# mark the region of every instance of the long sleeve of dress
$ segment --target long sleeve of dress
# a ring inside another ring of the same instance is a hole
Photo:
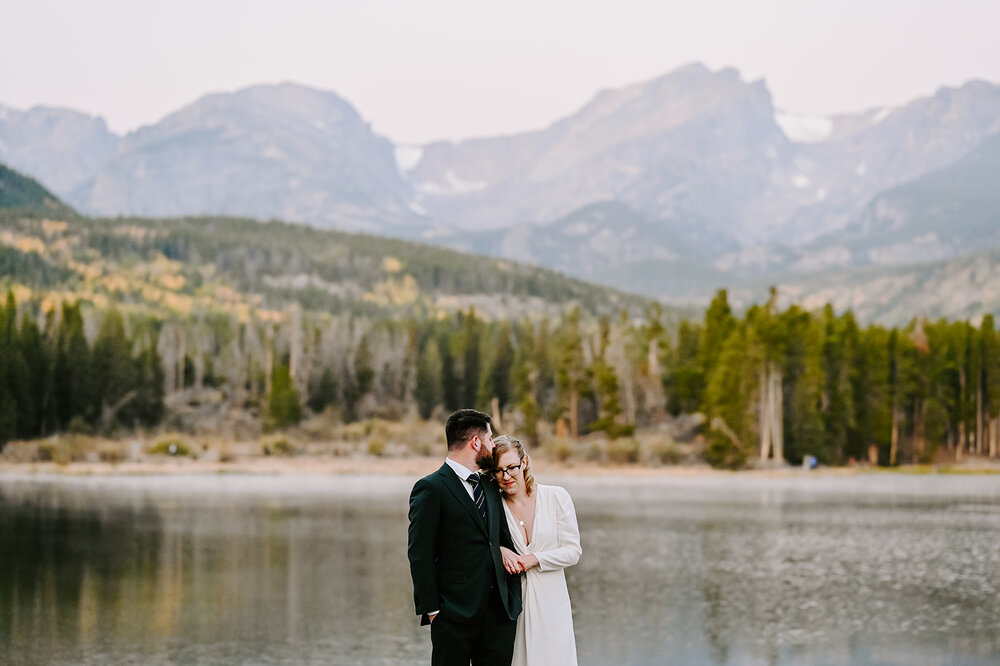
[[[553,487],[556,505],[558,548],[534,553],[539,560],[539,570],[543,572],[568,567],[576,564],[580,559],[582,552],[578,523],[573,502],[568,492],[560,487]]]

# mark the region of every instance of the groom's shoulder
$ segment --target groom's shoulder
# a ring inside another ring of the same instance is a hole
[[[417,480],[414,485],[414,490],[421,487],[433,486],[434,487],[439,487],[442,482],[442,471],[446,465],[442,465],[442,467]]]

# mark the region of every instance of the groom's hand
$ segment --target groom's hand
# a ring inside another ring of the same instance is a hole
[[[500,549],[504,566],[506,570],[509,574],[518,574],[523,572],[519,556],[511,550],[501,546]]]

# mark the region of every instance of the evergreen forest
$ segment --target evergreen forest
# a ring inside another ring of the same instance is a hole
[[[759,461],[801,462],[807,455],[828,466],[860,461],[884,465],[996,455],[1000,438],[1000,337],[989,314],[977,322],[915,319],[900,329],[859,323],[850,312],[777,307],[777,296],[737,314],[722,289],[703,314],[676,309],[537,268],[403,241],[281,223],[219,218],[93,220],[62,209],[0,210],[0,368],[0,444],[70,431],[111,435],[148,429],[209,430],[234,438],[289,427],[318,413],[344,424],[364,419],[438,419],[456,408],[474,406],[500,416],[505,428],[537,444],[544,431],[574,442],[594,432],[616,441],[682,417],[697,415],[702,457],[715,467],[740,468]]]

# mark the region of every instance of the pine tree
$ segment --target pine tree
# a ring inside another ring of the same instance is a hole
[[[893,328],[888,338],[890,415],[891,415],[889,457],[888,464],[894,466],[901,463],[909,432],[908,428],[909,422],[908,415],[912,413],[911,407],[914,350],[910,337]]]
[[[854,408],[862,445],[866,450],[870,463],[883,465],[889,464],[891,445],[893,391],[891,377],[892,368],[891,355],[891,332],[879,326],[870,326],[860,331],[860,342],[856,365],[854,392]]]
[[[587,426],[589,431],[604,431],[610,438],[614,439],[624,434],[630,434],[634,428],[625,428],[618,422],[622,411],[619,398],[619,384],[617,375],[614,368],[608,363],[607,356],[610,339],[610,320],[605,316],[600,319],[598,337],[598,350],[590,369],[590,374],[594,379],[598,401],[598,419]]]
[[[336,404],[338,387],[337,382],[330,368],[326,366],[315,389],[309,396],[308,405],[311,410],[315,413],[321,413],[327,408]]]
[[[501,415],[511,400],[512,392],[511,375],[514,362],[514,351],[509,322],[504,322],[499,329],[491,358],[489,372],[484,376],[483,389],[480,393],[478,402],[483,405],[488,404],[496,398]]]
[[[843,344],[841,383],[845,396],[846,410],[849,415],[849,419],[844,428],[844,442],[842,454],[845,459],[857,461],[868,461],[871,430],[871,413],[876,391],[869,376],[870,370],[867,366],[867,356],[862,337],[862,333],[852,313],[848,312],[841,317],[841,337]]]
[[[45,415],[48,407],[50,385],[48,380],[51,375],[50,358],[44,340],[35,320],[26,314],[22,318],[19,336],[19,344],[25,368],[24,398],[21,408],[21,419],[22,437],[29,438],[45,435]]]
[[[452,336],[448,330],[444,328],[437,339],[438,347],[441,358],[441,382],[442,398],[446,411],[453,412],[462,408],[462,397],[461,384],[456,367],[456,356],[453,348],[458,346],[457,335]]]
[[[724,289],[719,289],[705,314],[704,326],[701,333],[697,350],[697,360],[702,378],[707,377],[711,371],[718,363],[722,348],[731,333],[736,326],[736,322],[728,302],[728,292]]]
[[[355,379],[357,390],[358,400],[371,392],[373,385],[375,374],[370,340],[371,334],[370,333],[361,337],[354,355],[354,363]]]
[[[905,417],[909,422],[909,434],[906,460],[911,463],[927,462],[934,452],[928,447],[925,416],[932,388],[932,376],[931,349],[923,317],[918,317],[911,325],[907,339],[909,343],[906,347],[909,372],[906,377],[906,394]],[[969,326],[972,336],[970,349],[975,350],[975,331]],[[973,383],[972,405],[975,405],[977,384]],[[971,371],[974,382],[978,377],[978,366]],[[976,416],[974,411],[971,419],[975,424]]]
[[[805,455],[814,455],[820,463],[829,464],[839,461],[838,456],[840,452],[831,446],[825,428],[826,423],[821,410],[823,399],[824,380],[823,363],[823,328],[821,323],[795,305],[777,318],[775,331],[778,338],[774,340],[772,352],[777,360],[783,358],[782,380],[786,386],[783,410],[785,441],[780,452],[775,452],[775,459],[784,458],[794,463],[800,462]]]
[[[534,325],[530,319],[525,318],[520,327],[511,376],[512,380],[513,397],[521,418],[520,433],[530,445],[538,442],[538,423],[540,415],[540,409],[537,397],[537,384],[539,373],[537,366],[539,355],[536,349],[537,343],[534,331]]]
[[[294,387],[288,365],[281,364],[274,368],[271,383],[271,391],[268,401],[268,415],[270,419],[270,423],[274,428],[283,429],[299,423],[301,419],[301,409],[298,391]]]
[[[150,338],[133,361],[135,382],[134,388],[136,392],[135,398],[122,409],[119,416],[120,421],[127,424],[137,423],[146,426],[157,425],[162,419],[165,411],[164,400],[164,391],[165,387],[163,365],[158,353],[155,337]]]
[[[857,329],[852,317],[837,318],[829,304],[822,311],[822,347],[821,351],[823,383],[820,405],[824,432],[823,448],[826,452],[826,463],[842,464],[847,456],[856,457],[856,452],[849,453],[851,433],[856,429],[853,412],[854,402],[851,394],[854,386],[851,380],[851,361],[856,352],[857,340]]]
[[[99,416],[101,428],[108,429],[116,421],[120,411],[137,396],[136,374],[131,351],[132,347],[125,331],[123,318],[117,310],[110,310],[105,315],[94,343],[92,364],[94,400],[93,413]]]
[[[546,318],[539,323],[537,335],[534,341],[533,368],[536,373],[533,380],[535,397],[540,415],[552,412],[555,408],[557,400],[556,371],[558,352],[550,332],[550,320]]]
[[[20,392],[23,388],[23,373],[21,367],[23,363],[16,335],[16,306],[12,293],[8,293],[5,307],[0,305],[0,450],[10,440],[17,437],[21,429],[19,421]]]
[[[463,374],[462,379],[462,402],[467,407],[486,407],[477,401],[480,383],[481,365],[481,323],[478,319],[474,308],[470,308],[463,318],[459,342],[461,353]]]
[[[703,403],[706,377],[698,360],[701,335],[701,330],[697,324],[682,320],[678,328],[676,345],[669,348],[669,355],[665,361],[664,390],[667,397],[667,409],[674,416],[684,413],[692,413],[705,408]]]
[[[662,321],[663,313],[661,304],[653,303],[646,314],[646,323],[635,331],[636,341],[633,348],[635,353],[633,364],[637,370],[636,374],[639,393],[637,400],[637,414],[648,422],[661,416],[666,407],[663,383],[664,359],[670,359],[669,339]]]
[[[441,404],[444,394],[442,384],[442,361],[437,341],[432,334],[426,343],[418,361],[415,396],[419,413],[422,418],[429,419],[437,407]]]
[[[742,468],[753,454],[757,437],[757,428],[754,412],[748,404],[757,390],[757,371],[759,364],[751,352],[751,343],[748,323],[744,322],[735,328],[722,347],[718,362],[709,376],[703,401],[707,422],[707,446],[703,456],[711,466],[732,469]]]
[[[557,399],[554,419],[565,419],[569,434],[575,437],[580,434],[579,419],[579,404],[581,393],[588,390],[585,364],[583,354],[583,345],[579,307],[574,307],[563,320],[559,333],[558,346],[558,364],[556,368],[556,379]]]
[[[981,325],[981,334],[983,351],[984,389],[984,399],[985,411],[988,421],[987,452],[990,458],[997,458],[1000,454],[1000,337],[995,327],[994,318],[990,313],[983,317]]]
[[[92,383],[91,352],[84,333],[82,313],[79,304],[72,305],[64,303],[62,307],[62,318],[57,339],[55,375],[56,398],[60,429],[66,429],[75,419],[80,423],[95,424],[97,416],[94,409],[94,387]]]

